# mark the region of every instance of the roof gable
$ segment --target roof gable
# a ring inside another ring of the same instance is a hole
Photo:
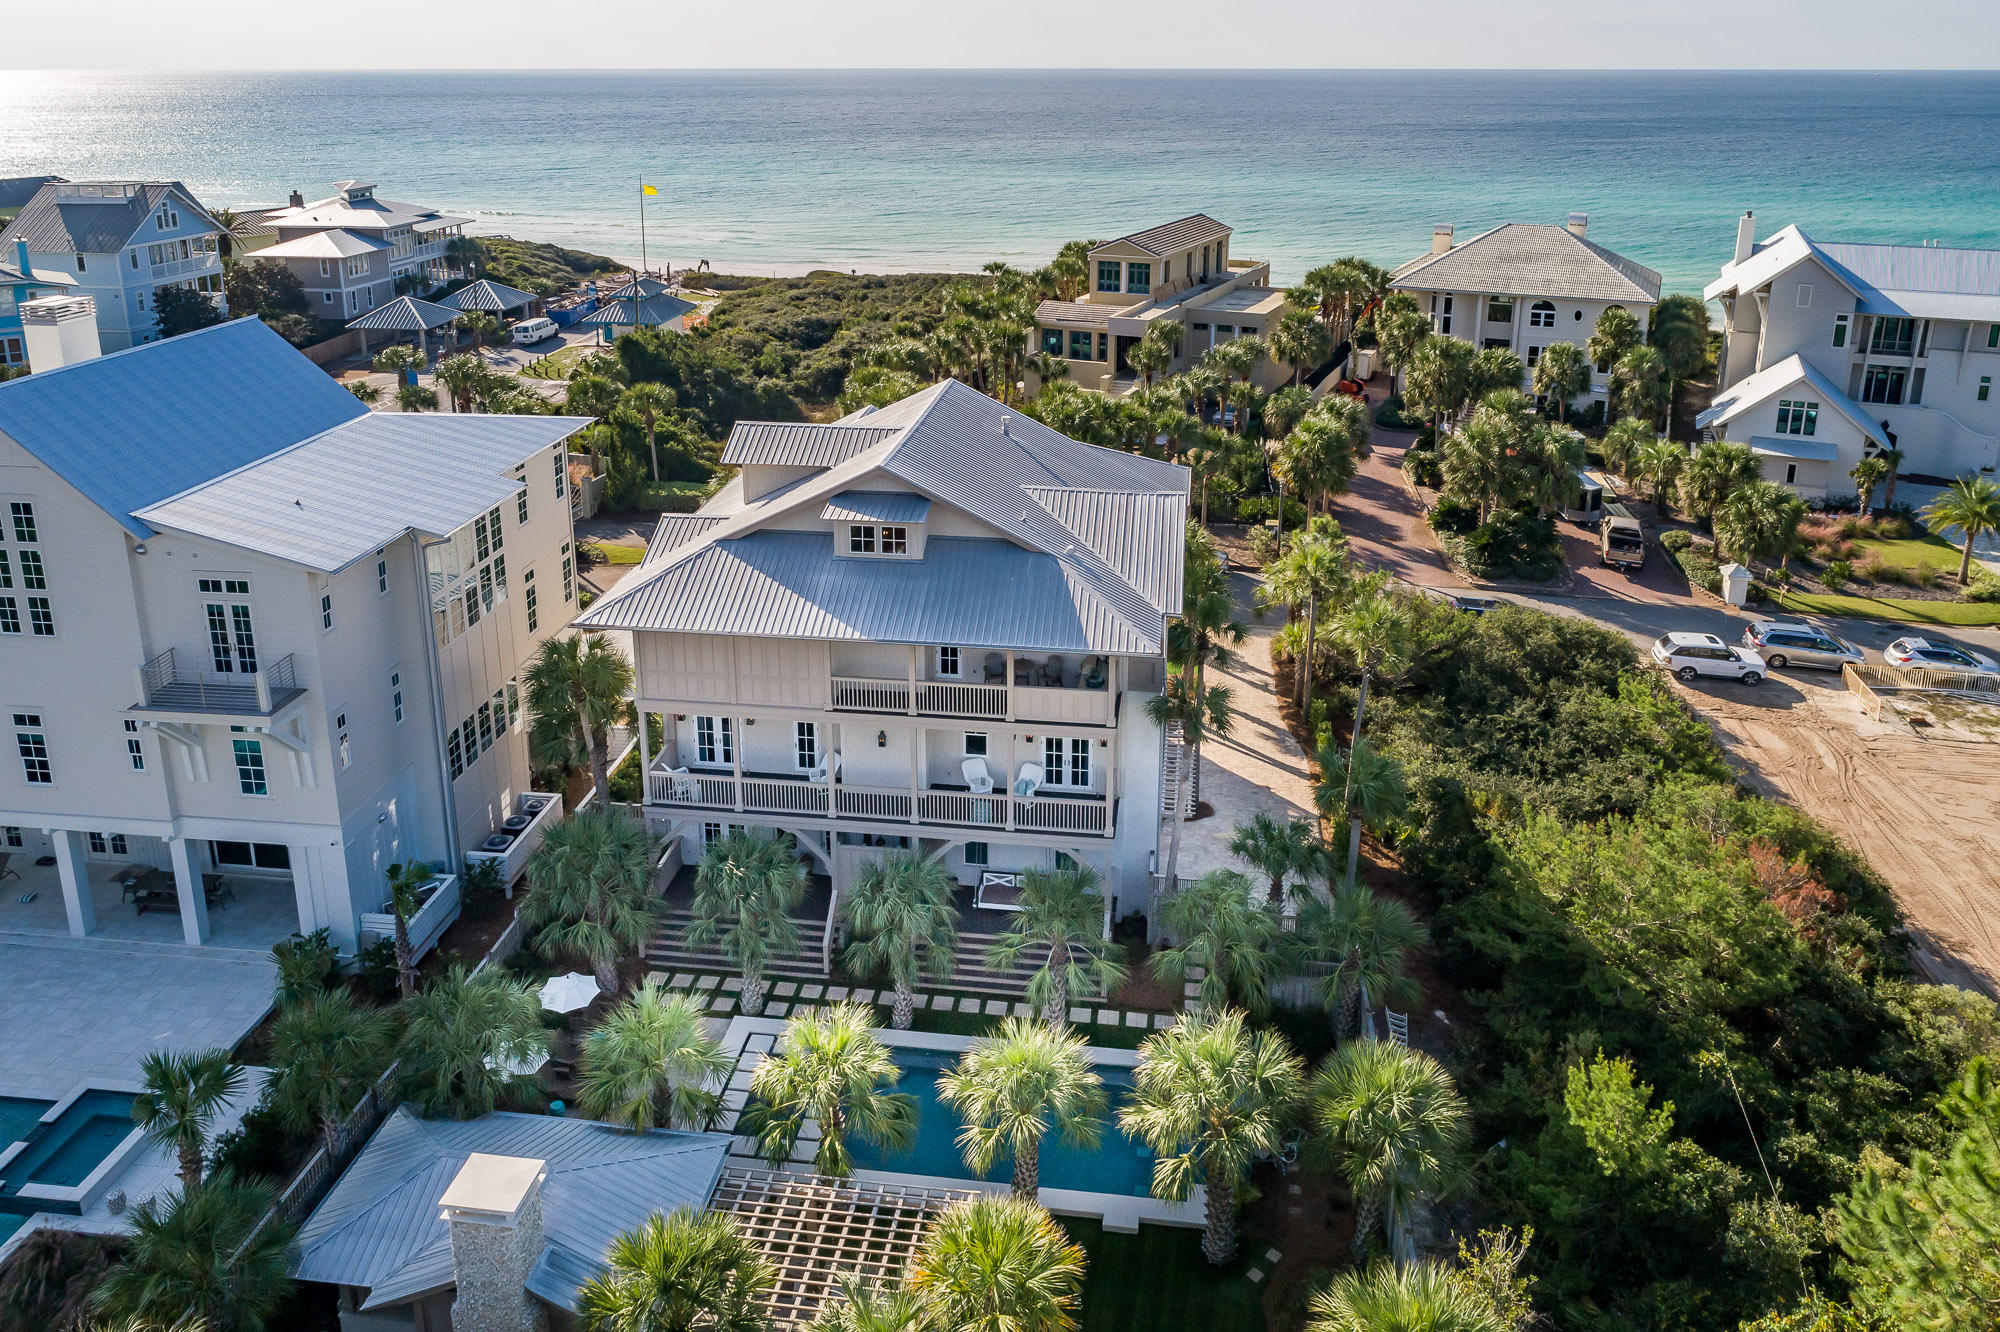
[[[1414,290],[1467,292],[1653,304],[1659,301],[1661,274],[1557,225],[1506,223],[1458,244],[1440,254],[1426,254],[1399,267],[1391,275],[1391,287]]]
[[[179,182],[54,182],[44,185],[0,235],[0,245],[10,246],[17,240],[25,241],[31,251],[42,253],[115,254],[132,242],[143,224],[169,198],[218,231],[220,226]],[[83,193],[92,189],[124,191],[116,195]]]
[[[1145,254],[1158,257],[1229,236],[1232,229],[1227,225],[1205,214],[1199,213],[1121,237],[1091,251],[1091,255],[1109,251],[1112,246],[1130,246]]]
[[[1836,411],[1882,447],[1887,447],[1889,442],[1882,425],[1860,405],[1803,357],[1794,354],[1742,380],[1716,396],[1711,406],[1697,417],[1697,427],[1704,428],[1716,424],[1725,424],[1801,382],[1808,384],[1826,408]]]

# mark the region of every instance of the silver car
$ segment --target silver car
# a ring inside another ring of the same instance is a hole
[[[1795,622],[1757,621],[1747,627],[1742,637],[1743,644],[1757,651],[1770,668],[1809,667],[1838,671],[1846,664],[1862,664],[1865,659],[1861,649],[1850,643],[1840,640],[1809,624]]]

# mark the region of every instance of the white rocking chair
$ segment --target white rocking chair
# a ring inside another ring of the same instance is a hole
[[[990,795],[994,788],[994,782],[983,758],[974,756],[965,758],[962,764],[962,772],[971,793],[977,795]]]

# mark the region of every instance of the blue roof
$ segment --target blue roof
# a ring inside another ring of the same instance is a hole
[[[0,384],[0,430],[142,539],[154,534],[135,512],[367,413],[367,407],[258,319],[246,318]]]

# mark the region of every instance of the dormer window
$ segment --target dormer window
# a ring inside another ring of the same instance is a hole
[[[881,539],[881,552],[886,555],[904,555],[908,553],[907,528],[897,525],[885,525],[880,529]]]
[[[928,498],[910,493],[853,491],[836,496],[825,508],[820,517],[834,522],[835,554],[856,557],[920,558],[923,551],[923,522],[931,507]]]
[[[875,554],[877,549],[877,529],[875,525],[861,524],[854,524],[849,526],[849,554]]]

